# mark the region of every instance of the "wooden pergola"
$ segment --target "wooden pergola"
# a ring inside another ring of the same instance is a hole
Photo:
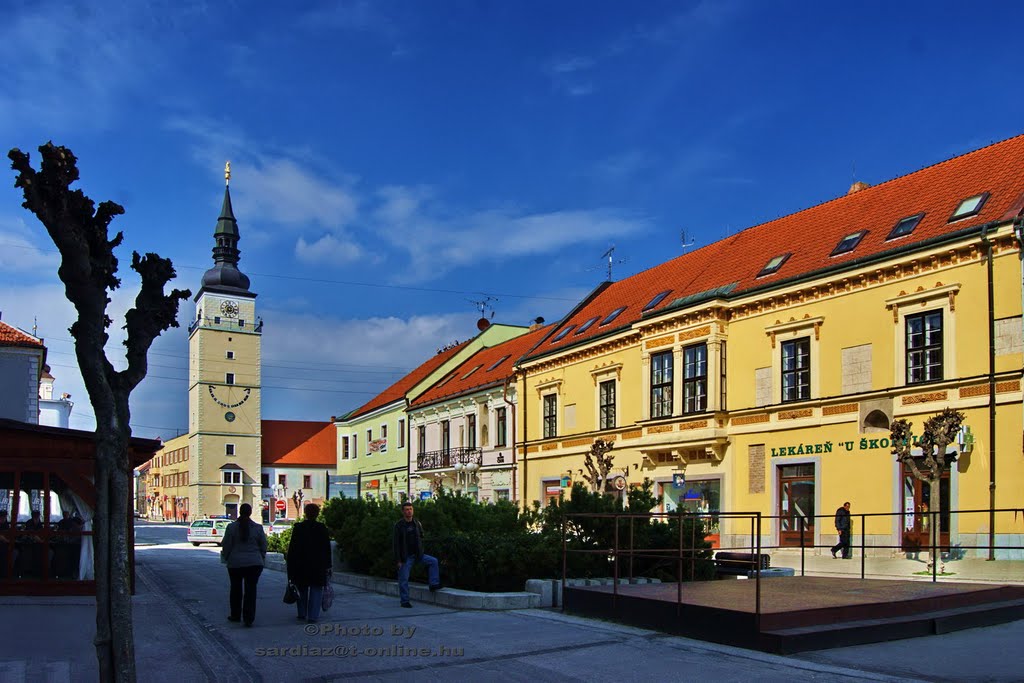
[[[0,595],[92,595],[95,591],[92,569],[92,519],[96,496],[93,480],[95,467],[95,433],[0,419],[0,512],[6,511],[7,519],[0,515]],[[151,458],[161,445],[157,440],[132,438],[130,444],[130,466],[134,468]],[[134,509],[130,505],[125,520],[134,587]],[[131,490],[125,492],[132,501]]]

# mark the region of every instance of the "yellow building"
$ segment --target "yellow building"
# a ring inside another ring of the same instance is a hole
[[[190,467],[194,462],[189,455],[189,439],[186,434],[167,441],[162,444],[160,449],[148,463],[148,467],[140,468],[140,476],[145,480],[145,506],[140,514],[151,519],[169,521],[185,521],[190,519],[190,485],[194,477],[190,472]]]
[[[521,361],[520,479],[525,500],[547,500],[582,473],[584,454],[596,437],[613,440],[615,459],[608,490],[627,489],[646,477],[655,481],[662,508],[762,513],[764,545],[799,545],[802,522],[807,543],[829,546],[835,540],[832,512],[848,500],[856,512],[891,513],[866,520],[866,544],[911,547],[927,537],[920,513],[927,510],[927,488],[899,466],[887,441],[892,420],[911,419],[919,433],[923,420],[949,406],[966,413],[959,457],[940,490],[945,510],[980,510],[1018,506],[1024,471],[1022,440],[1021,214],[1024,207],[1024,135],[872,187],[857,182],[845,196],[744,231],[619,282],[602,284]],[[991,530],[989,514],[942,515],[943,543],[985,546]],[[1022,546],[1024,520],[1008,515],[996,517],[995,543]],[[750,521],[714,528],[723,546],[750,542]]]

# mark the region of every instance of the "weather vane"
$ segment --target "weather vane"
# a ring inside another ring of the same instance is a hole
[[[227,161],[224,169],[226,185],[229,185],[230,180],[231,176],[231,162]]]

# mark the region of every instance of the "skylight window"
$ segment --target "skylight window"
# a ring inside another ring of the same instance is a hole
[[[595,316],[583,323],[575,333],[577,335],[584,333],[588,329],[598,320],[598,316]]]
[[[623,306],[616,309],[609,314],[601,321],[600,326],[604,326],[610,323],[616,319],[626,308],[626,306]]]
[[[915,215],[909,216],[902,219],[897,223],[889,234],[886,239],[889,240],[910,234],[917,226],[925,214],[921,213]]]
[[[461,378],[464,380],[471,376],[471,375],[482,367],[482,365],[478,365],[473,368]]]
[[[492,371],[500,365],[509,358],[509,355],[505,355],[493,364],[488,368],[488,372]]]
[[[976,215],[980,212],[990,194],[986,192],[962,200],[948,221],[949,222]]]
[[[656,295],[650,302],[648,302],[641,311],[645,312],[654,308],[664,300],[671,292],[671,290],[666,290]]]
[[[856,248],[859,243],[867,233],[867,230],[862,230],[843,237],[830,255],[834,256],[849,252]]]
[[[449,381],[455,377],[456,373],[454,371],[450,373],[443,379],[438,383],[437,387],[445,386]]]
[[[574,329],[575,325],[570,325],[565,328],[557,334],[551,343],[555,343],[567,336],[570,331]]]
[[[775,257],[770,260],[758,274],[757,277],[765,276],[777,272],[783,264],[791,255],[791,253],[787,253]]]

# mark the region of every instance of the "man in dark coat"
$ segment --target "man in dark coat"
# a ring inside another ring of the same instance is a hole
[[[297,618],[315,624],[319,616],[324,588],[327,583],[332,564],[329,532],[325,525],[317,521],[320,509],[316,504],[310,503],[304,506],[305,519],[293,526],[286,559],[288,579],[296,586],[299,595],[296,604],[298,612]]]
[[[423,552],[423,529],[419,521],[414,519],[414,510],[411,502],[405,501],[401,508],[403,517],[395,524],[393,538],[394,555],[397,563],[401,607],[411,608],[409,592],[409,576],[414,563],[418,561],[427,565],[430,591],[440,590],[439,568],[437,559]]]
[[[831,553],[834,559],[838,550],[842,550],[842,559],[851,559],[851,525],[850,502],[845,502],[843,506],[837,509],[835,516],[835,526],[839,535],[839,542],[831,548]]]

